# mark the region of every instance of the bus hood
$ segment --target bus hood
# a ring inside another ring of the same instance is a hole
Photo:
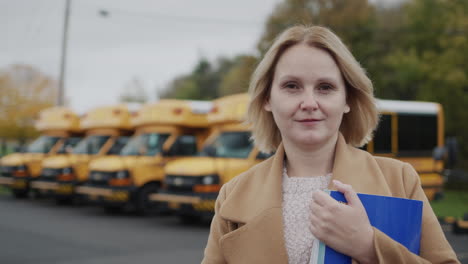
[[[43,168],[61,168],[70,167],[72,163],[71,158],[66,155],[57,155],[59,156],[55,156],[49,157],[43,160],[42,165]]]
[[[172,175],[195,176],[208,175],[213,174],[217,174],[218,168],[222,168],[224,164],[223,165],[222,161],[211,157],[193,157],[189,158],[184,158],[173,161],[166,164],[165,171],[165,175]]]
[[[5,166],[15,166],[22,165],[26,163],[26,160],[23,153],[12,153],[1,158],[0,163],[0,165]]]
[[[135,164],[138,162],[139,158],[138,156],[108,156],[104,157],[101,157],[94,160],[90,163],[90,168],[89,166],[90,171],[115,171],[126,170],[135,167]]]

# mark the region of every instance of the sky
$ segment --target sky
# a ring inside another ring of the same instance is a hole
[[[280,0],[196,0],[71,0],[71,12],[69,19],[65,79],[65,97],[69,106],[78,113],[83,113],[95,107],[118,103],[119,96],[130,81],[136,78],[141,82],[151,102],[157,100],[157,91],[166,87],[171,80],[182,74],[189,73],[194,67],[199,59],[203,57],[212,61],[221,56],[230,57],[243,53],[256,55],[256,44],[262,34],[266,20]],[[63,31],[66,0],[0,0],[0,70],[14,64],[26,64],[31,65],[53,79],[59,80]],[[385,2],[398,2],[402,0],[379,0]],[[108,14],[103,17],[102,11]]]
[[[210,0],[186,1],[138,0],[72,0],[69,19],[67,57],[65,79],[65,96],[70,107],[79,113],[83,113],[95,107],[116,103],[126,84],[136,77],[141,81],[151,101],[157,100],[156,90],[164,87],[176,76],[190,72],[201,57],[205,57],[212,61],[221,55],[230,57],[242,53],[256,54],[256,44],[262,33],[266,19],[280,0],[244,0],[228,1]],[[65,8],[65,0],[0,0],[0,69],[19,63],[31,65],[52,78],[58,80],[59,76]],[[104,9],[108,16],[100,15]]]

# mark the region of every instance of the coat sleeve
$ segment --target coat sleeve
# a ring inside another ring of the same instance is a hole
[[[207,244],[204,253],[204,257],[201,264],[217,264],[226,263],[220,247],[220,239],[224,234],[228,233],[228,223],[223,219],[219,216],[219,212],[220,208],[226,197],[226,184],[222,186],[222,187],[216,201],[215,206],[215,213],[211,223],[210,231]]]
[[[378,259],[378,263],[459,263],[453,250],[446,239],[439,223],[421,186],[420,179],[417,173],[410,164],[404,164],[402,174],[407,198],[423,201],[423,211],[420,250],[420,256],[412,253],[405,247],[392,239],[382,232],[374,228],[374,245]]]

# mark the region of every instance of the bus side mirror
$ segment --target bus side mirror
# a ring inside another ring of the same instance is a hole
[[[435,149],[434,147],[433,154],[433,159],[436,160],[444,160],[445,155],[446,151],[444,147],[436,147]]]

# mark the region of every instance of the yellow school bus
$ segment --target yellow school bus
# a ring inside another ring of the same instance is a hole
[[[186,158],[171,162],[166,165],[164,187],[159,193],[151,195],[150,200],[166,205],[171,209],[175,211],[182,221],[190,221],[200,218],[211,217],[213,212],[215,200],[222,185],[237,175],[263,160],[268,156],[258,150],[250,139],[251,133],[249,129],[244,123],[249,98],[247,94],[236,94],[215,100],[213,110],[207,115],[212,127],[211,133],[201,153],[196,157]]]
[[[434,156],[435,150],[444,148],[444,119],[442,106],[439,103],[411,101],[381,100],[377,100],[377,104],[381,117],[378,129],[375,131],[373,140],[363,148],[377,156],[385,156],[395,158],[409,163],[413,166],[420,176],[422,186],[429,200],[436,199],[441,196],[444,180],[442,173],[444,167],[444,163],[441,157]]]
[[[135,121],[136,133],[125,147],[121,151],[119,156],[115,155],[98,159],[92,162],[90,166],[90,174],[88,182],[77,191],[89,199],[102,206],[108,211],[116,211],[124,209],[129,209],[144,214],[157,211],[148,198],[150,194],[159,191],[164,174],[162,170],[168,161],[174,160],[195,155],[201,147],[208,134],[209,126],[207,115],[212,106],[212,102],[198,101],[162,100],[156,103],[144,106],[138,114]]]
[[[23,152],[17,153],[13,153],[2,158],[0,162],[1,167],[0,184],[11,188],[13,195],[17,198],[24,198],[28,196],[30,189],[30,185],[31,181],[39,176],[42,168],[42,160],[48,156],[53,155],[61,151],[68,145],[76,142],[81,133],[79,125],[79,117],[69,109],[64,107],[53,107],[41,111],[35,125],[36,129],[41,132],[41,136],[30,144],[27,147]]]
[[[214,202],[217,196],[217,190],[226,182],[268,156],[254,149],[249,140],[250,133],[247,128],[240,123],[246,108],[247,96],[243,95],[236,97],[219,99],[217,103],[218,111],[211,115],[211,120],[218,123],[217,129],[207,141],[207,145],[202,153],[205,157],[199,157],[180,160],[167,164],[165,170],[166,176],[164,189],[157,194],[152,195],[151,199],[165,204],[177,212],[183,221],[191,221],[202,216],[211,217],[214,209]],[[433,156],[434,150],[443,148],[444,142],[444,127],[443,112],[440,104],[434,103],[385,100],[378,100],[378,108],[381,114],[381,121],[372,141],[363,148],[375,155],[392,157],[410,163],[420,175],[422,186],[430,201],[441,194],[444,181],[442,174],[443,164],[441,157]],[[234,117],[232,112],[238,114],[237,121]],[[236,106],[235,100],[243,103]]]
[[[81,126],[86,136],[75,146],[71,152],[63,155],[55,155],[43,160],[41,174],[36,180],[31,183],[31,187],[40,193],[46,195],[53,195],[58,202],[72,202],[78,198],[75,194],[75,189],[87,180],[89,172],[88,166],[90,161],[100,156],[118,153],[127,142],[133,131],[131,121],[132,112],[128,105],[123,104],[119,105],[99,107],[88,112],[82,117]]]

